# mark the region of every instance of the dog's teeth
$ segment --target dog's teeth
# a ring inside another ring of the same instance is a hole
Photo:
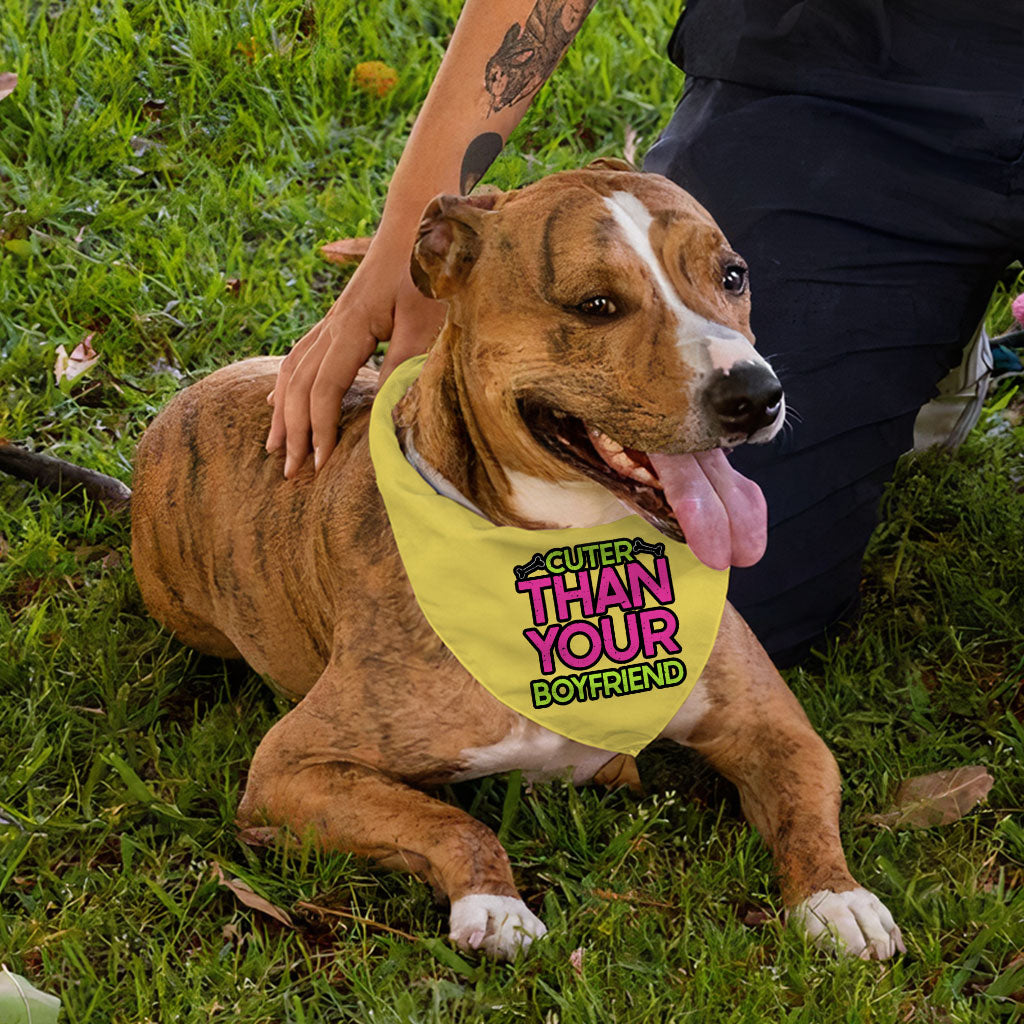
[[[588,432],[590,437],[591,441],[600,453],[613,456],[624,451],[623,447],[605,434],[595,428],[590,428]]]
[[[649,485],[658,485],[657,478],[649,471],[644,467],[630,461],[629,468],[626,472],[626,475],[639,482]]]
[[[588,433],[591,441],[601,458],[618,474],[648,485],[657,485],[657,478],[645,467],[635,462],[625,451],[624,447],[602,432],[594,428],[589,428]]]

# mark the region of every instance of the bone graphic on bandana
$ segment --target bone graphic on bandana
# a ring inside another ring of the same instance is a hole
[[[661,543],[652,544],[648,544],[638,537],[633,539],[632,544],[632,554],[647,553],[659,557],[664,557],[665,545]]]
[[[543,554],[538,552],[534,554],[531,560],[524,565],[515,566],[513,571],[518,580],[525,580],[532,572],[546,568]]]

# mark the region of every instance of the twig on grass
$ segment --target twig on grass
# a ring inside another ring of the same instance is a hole
[[[393,934],[413,942],[421,942],[421,937],[416,936],[344,910],[320,906],[309,902],[301,901],[294,903],[293,908],[326,916],[336,916],[359,923],[371,928]]]
[[[642,897],[633,892],[624,894],[605,889],[591,889],[589,895],[608,901],[619,901],[674,912],[681,910],[678,906]]]
[[[0,439],[0,470],[18,478],[35,483],[45,490],[64,496],[80,488],[88,496],[104,505],[109,511],[116,511],[126,508],[130,502],[131,491],[124,483],[112,477],[44,454],[33,452]]]

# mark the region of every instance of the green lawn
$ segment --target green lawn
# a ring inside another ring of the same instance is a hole
[[[231,822],[253,746],[283,707],[244,667],[200,657],[173,641],[148,619],[129,570],[127,522],[71,500],[62,504],[13,481],[0,484],[0,961],[64,1000],[66,1022],[623,1022],[978,1022],[1014,1019],[1024,1000],[1024,695],[1024,432],[1018,400],[990,412],[960,453],[930,455],[902,468],[865,572],[863,620],[849,638],[789,680],[840,762],[846,785],[843,831],[854,872],[885,899],[903,927],[909,953],[886,966],[818,957],[783,927],[767,851],[739,818],[729,791],[684,757],[652,752],[641,763],[653,794],[644,798],[550,785],[527,792],[515,776],[456,786],[448,796],[502,832],[529,905],[543,915],[552,934],[514,967],[457,957],[445,940],[446,918],[422,884],[340,855],[241,845]],[[181,384],[239,356],[285,350],[329,305],[346,276],[316,256],[318,243],[372,231],[387,180],[458,12],[457,1],[101,0],[0,0],[0,69],[19,72],[18,90],[0,104],[0,434],[128,479],[134,444],[147,421]],[[507,188],[600,154],[621,155],[628,125],[649,145],[681,88],[681,76],[662,57],[673,5],[663,0],[604,0],[488,180]],[[947,828],[888,832],[865,820],[885,806],[900,778],[965,764],[985,764],[996,780],[987,805]],[[91,332],[101,361],[66,394],[52,382],[56,346],[71,348]],[[294,915],[294,930],[242,905],[215,879],[215,864]],[[399,85],[382,100],[349,84],[354,64],[375,58],[398,68]],[[1008,326],[1005,295],[992,307],[992,326]]]

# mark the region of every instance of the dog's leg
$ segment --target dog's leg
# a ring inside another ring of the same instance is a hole
[[[738,614],[728,605],[714,651],[696,689],[666,735],[699,751],[721,773],[738,787],[744,813],[772,849],[789,917],[820,945],[840,946],[857,956],[884,959],[903,949],[900,932],[883,903],[856,882],[849,871],[839,836],[840,776],[833,756],[810,724],[798,702]]]
[[[374,859],[386,867],[408,871],[424,878],[451,901],[450,938],[463,950],[479,949],[496,958],[512,959],[547,931],[544,925],[523,903],[514,883],[507,854],[492,831],[466,813],[405,784],[362,761],[369,749],[363,743],[346,757],[336,752],[337,736],[309,700],[314,691],[267,734],[255,754],[238,817],[239,825],[266,824],[285,825],[300,836],[312,830],[321,845]],[[335,710],[335,721],[345,721],[344,707]]]

